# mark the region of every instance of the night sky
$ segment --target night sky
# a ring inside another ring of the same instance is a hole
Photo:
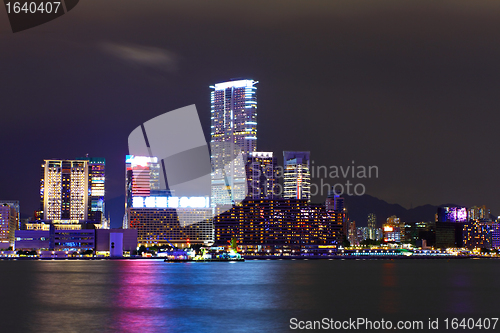
[[[500,95],[500,1],[447,1],[332,1],[255,0],[251,1],[83,0],[68,14],[41,26],[14,34],[10,30],[5,10],[0,7],[0,199],[18,199],[25,218],[37,209],[41,161],[50,158],[69,159],[88,154],[107,159],[106,199],[110,201],[124,195],[124,165],[128,134],[141,123],[165,112],[195,103],[207,138],[210,131],[210,84],[242,77],[258,80],[258,151],[273,151],[280,157],[283,150],[310,150],[315,165],[348,166],[353,164],[379,167],[379,179],[350,179],[353,183],[363,182],[369,195],[407,207],[428,204],[454,203],[469,206],[486,204],[495,215],[500,213],[498,134]],[[111,217],[113,226],[121,226],[123,203],[115,201]],[[345,183],[345,179],[326,179],[330,184]]]

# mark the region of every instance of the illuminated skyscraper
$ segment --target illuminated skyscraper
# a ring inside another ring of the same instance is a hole
[[[88,161],[82,160],[45,160],[41,167],[42,174],[40,191],[41,211],[40,217],[43,216],[43,220],[87,220],[89,197],[89,174]]]
[[[311,183],[310,178],[310,169],[309,165],[310,159],[310,152],[288,151],[284,151],[284,175],[283,198],[298,199],[306,199],[310,202],[310,187]]]
[[[248,186],[248,197],[254,199],[271,199],[275,197],[275,186],[277,186],[278,171],[276,158],[274,157],[272,152],[251,152],[248,157],[246,166]]]
[[[93,158],[85,157],[83,158],[76,158],[76,160],[84,160],[88,162],[89,174],[89,199],[87,219],[89,221],[100,222],[104,221],[105,217],[105,158]]]
[[[249,153],[257,151],[257,102],[255,85],[257,81],[244,79],[219,83],[212,86],[211,99],[211,148],[212,154],[211,158],[213,171],[211,176],[212,206],[219,205],[230,205],[237,201],[243,200],[246,196],[246,180],[245,167],[246,157],[241,160],[235,158],[240,151],[247,157]],[[231,192],[229,197],[226,193],[229,188]],[[243,166],[238,162],[243,160]]]

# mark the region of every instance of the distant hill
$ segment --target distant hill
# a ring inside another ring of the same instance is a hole
[[[348,211],[350,220],[356,221],[356,226],[358,227],[367,226],[367,217],[369,213],[375,213],[377,218],[377,226],[380,227],[386,220],[390,216],[395,215],[405,222],[434,221],[438,206],[434,206],[429,204],[416,207],[411,209],[407,209],[398,204],[390,204],[385,201],[366,194],[362,196],[345,196],[345,205]],[[453,206],[452,204],[445,204]]]

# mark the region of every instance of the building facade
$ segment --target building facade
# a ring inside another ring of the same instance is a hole
[[[182,248],[188,247],[192,244],[211,245],[214,241],[214,232],[212,220],[212,209],[208,206],[204,208],[135,208],[129,210],[130,228],[137,229],[137,239],[138,245],[150,246],[155,245],[171,245]]]
[[[211,159],[213,171],[211,177],[212,206],[221,205],[231,205],[244,199],[247,194],[247,188],[245,166],[247,155],[257,150],[257,101],[255,85],[257,81],[245,79],[218,83],[212,86],[211,99]],[[228,187],[231,191],[230,195],[226,195]],[[242,153],[242,159],[235,158]]]
[[[464,247],[470,249],[481,248],[490,249],[495,247],[493,243],[493,235],[494,231],[498,228],[498,224],[494,222],[488,221],[488,222],[476,220],[472,220],[468,223],[464,224],[463,231],[463,236],[464,238],[463,243]]]
[[[310,167],[310,152],[304,151],[284,151],[283,154],[284,158],[283,183],[283,198],[290,199],[304,199],[310,202],[310,188],[311,184]]]
[[[41,211],[40,217],[44,220],[52,220],[69,219],[86,220],[87,216],[89,199],[89,190],[88,181],[89,177],[88,162],[80,160],[45,160],[41,167],[42,174],[40,191]]]
[[[484,205],[482,206],[474,206],[469,209],[468,210],[468,219],[471,220],[489,220],[490,218],[490,210]]]
[[[342,215],[334,212],[328,212],[323,205],[311,205],[304,199],[262,199],[258,200],[248,199],[233,207],[228,211],[215,214],[214,221],[216,245],[226,246],[234,238],[239,246],[248,250],[252,249],[256,251],[264,247],[272,251],[298,251],[305,246],[316,245],[329,246],[333,249],[337,249],[342,243]]]
[[[272,152],[250,152],[247,159],[246,169],[248,186],[248,198],[257,199],[273,199],[280,192],[279,187],[278,178],[280,177],[277,165],[276,157],[274,157]]]
[[[160,190],[159,183],[159,175],[160,165],[157,157],[151,157],[127,155],[126,160],[126,212],[123,224],[123,229],[137,229],[137,244],[146,246],[157,245],[167,245],[172,244],[178,247],[185,247],[191,244],[200,244],[209,245],[213,243],[213,233],[212,210],[209,197],[176,197],[168,190]]]
[[[462,206],[445,206],[441,207],[438,207],[437,214],[437,222],[458,222],[463,223],[468,221],[468,211],[466,207]]]
[[[400,219],[395,216],[388,217],[382,228],[383,232],[383,238],[384,242],[393,243],[400,243],[403,239],[402,235],[404,235],[404,226],[401,222]]]
[[[0,201],[0,249],[7,249],[12,246],[14,246],[15,236],[15,230],[18,229],[19,221],[19,203],[14,201],[10,201],[10,203],[6,201]]]
[[[89,200],[88,198],[87,220],[96,222],[97,223],[102,223],[105,219],[105,158],[96,158],[84,157],[82,158],[76,158],[76,160],[83,160],[87,161],[88,167],[88,192]]]

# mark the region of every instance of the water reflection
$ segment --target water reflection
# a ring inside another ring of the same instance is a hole
[[[474,299],[473,290],[470,280],[470,272],[464,270],[459,268],[454,270],[449,276],[450,281],[450,285],[448,289],[449,310],[453,313],[463,314],[468,313],[473,313],[473,303]]]
[[[313,320],[328,317],[344,320],[353,317],[419,319],[419,315],[442,317],[492,314],[500,294],[493,277],[500,275],[500,265],[495,261],[380,261],[250,261],[243,263],[178,263],[170,264],[159,261],[54,261],[0,262],[1,305],[0,316],[3,331],[70,332],[94,331],[99,332],[174,332],[185,331],[208,332],[289,331],[289,321],[292,316],[305,320]]]
[[[158,287],[158,280],[163,280],[168,277],[161,275],[160,267],[157,263],[150,261],[125,261],[117,261],[116,287],[114,289],[114,296],[112,300],[113,316],[113,320],[112,329],[120,331],[153,331],[155,327],[162,327],[168,329],[168,316],[158,315],[156,310],[170,306],[168,298],[163,296],[169,292]]]
[[[384,312],[389,314],[393,314],[398,311],[400,306],[399,301],[398,283],[397,279],[396,264],[393,262],[384,262],[382,265],[381,284],[381,288],[380,309]]]

